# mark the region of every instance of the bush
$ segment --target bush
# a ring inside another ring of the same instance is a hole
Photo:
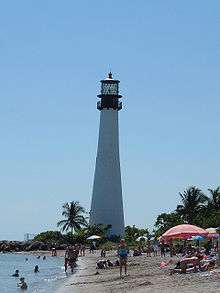
[[[109,241],[106,242],[102,244],[101,244],[99,248],[101,249],[105,249],[107,251],[113,250],[118,248],[117,247],[116,243]]]
[[[45,243],[56,244],[54,243],[59,244],[63,243],[64,239],[63,240],[63,235],[58,231],[45,231],[47,232],[43,232],[34,237],[34,241],[39,241]]]

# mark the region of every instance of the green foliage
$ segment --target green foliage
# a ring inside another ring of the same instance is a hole
[[[63,243],[64,239],[62,234],[58,231],[45,231],[47,232],[43,232],[35,236],[34,241],[40,241],[45,243],[49,243],[53,244],[56,243],[58,244]]]
[[[136,240],[139,236],[148,236],[149,234],[149,233],[148,229],[141,229],[137,228],[134,224],[133,226],[126,226],[125,229],[125,239],[127,243],[134,245]]]
[[[93,235],[97,235],[101,237],[102,238],[107,238],[109,233],[109,231],[111,227],[111,225],[97,224],[99,225],[88,225],[85,229],[87,235],[89,236]]]
[[[170,213],[163,213],[158,216],[155,223],[155,233],[157,236],[162,235],[165,231],[174,226],[185,223],[197,225],[204,228],[212,227],[216,227],[220,226],[220,186],[215,189],[208,189],[210,196],[205,195],[198,187],[192,186],[180,193],[181,204],[177,206],[176,210]]]
[[[101,245],[100,244],[100,249],[105,249],[107,251],[114,250],[112,249],[117,249],[117,246],[115,242],[110,241],[106,241],[106,242]]]
[[[69,244],[84,243],[86,242],[86,239],[87,235],[85,231],[86,230],[80,229],[82,230],[76,230],[78,231],[73,234],[71,233],[73,232],[68,232],[65,236],[64,234],[65,243]]]
[[[181,224],[183,224],[183,220],[182,220],[180,215],[179,214],[175,212],[170,212],[172,213],[163,213],[159,215],[158,216],[156,220],[155,227],[155,233],[156,237],[160,236],[161,235],[166,232],[166,231],[174,226]]]
[[[61,231],[63,232],[66,231],[71,230],[71,233],[78,230],[82,227],[87,225],[87,223],[86,219],[84,215],[85,214],[85,210],[81,205],[80,207],[79,202],[75,201],[73,201],[69,203],[65,203],[63,206],[63,210],[62,215],[63,216],[67,219],[62,220],[57,223],[57,227],[61,227]]]
[[[178,205],[176,210],[177,212],[181,217],[184,222],[190,224],[199,225],[200,223],[200,217],[201,213],[204,209],[208,202],[208,197],[202,193],[202,191],[194,186],[192,186],[185,190],[184,191],[183,193],[179,193],[181,200],[182,204]]]

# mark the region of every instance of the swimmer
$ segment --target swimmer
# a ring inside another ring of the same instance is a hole
[[[11,276],[14,277],[19,277],[19,270],[15,270],[15,273]]]
[[[43,260],[46,260],[46,256],[43,256]]]
[[[37,264],[34,269],[34,273],[38,273],[39,272],[39,268]]]
[[[25,278],[21,277],[23,278],[20,278],[20,282],[18,284],[18,288],[19,286],[22,290],[26,290],[28,287],[26,281],[25,283]]]
[[[28,260],[27,256],[25,259],[26,263]]]

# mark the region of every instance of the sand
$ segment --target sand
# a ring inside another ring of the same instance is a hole
[[[96,272],[95,265],[97,259],[100,259],[98,250],[95,255],[89,254],[84,257],[79,258],[78,265],[76,273],[70,276],[67,281],[62,287],[58,289],[56,293],[94,293],[109,292],[113,293],[118,292],[131,292],[140,293],[144,292],[157,293],[171,293],[180,291],[182,293],[213,293],[220,292],[220,277],[215,269],[215,272],[193,273],[183,275],[176,274],[169,276],[169,268],[161,269],[159,266],[162,260],[169,260],[169,258],[161,259],[161,257],[146,257],[146,255],[128,258],[128,275],[123,278],[119,278],[119,268],[116,267],[103,270],[99,270],[100,275],[95,275]],[[110,252],[106,256],[113,261],[117,259],[114,253]]]

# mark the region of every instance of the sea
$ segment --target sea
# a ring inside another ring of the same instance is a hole
[[[47,256],[45,260],[43,260],[42,255],[38,260],[36,255],[12,254],[6,254],[0,253],[0,293],[14,293],[23,292],[17,285],[20,277],[24,277],[26,282],[28,285],[28,290],[25,292],[54,293],[65,281],[68,276],[64,270],[64,261],[62,257],[55,257]],[[14,270],[18,269],[20,273],[19,277],[14,277],[10,276],[16,271]],[[34,268],[37,264],[39,268],[39,273],[34,273]],[[28,260],[24,259],[28,258]]]

